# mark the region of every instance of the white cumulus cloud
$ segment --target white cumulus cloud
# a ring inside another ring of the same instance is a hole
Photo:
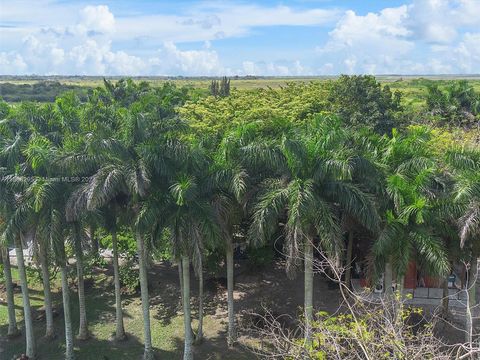
[[[478,62],[478,52],[479,44],[477,36],[480,25],[480,0],[414,0],[412,3],[393,8],[386,8],[378,12],[359,15],[349,9],[337,23],[334,30],[330,31],[328,41],[317,48],[318,62],[334,64],[333,71],[337,73],[365,73],[380,74],[385,73],[416,74],[476,73],[480,72],[480,62]],[[465,32],[465,29],[477,29],[475,32]]]

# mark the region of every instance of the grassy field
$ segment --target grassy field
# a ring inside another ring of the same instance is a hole
[[[392,90],[399,90],[403,96],[403,104],[414,109],[421,107],[425,102],[425,93],[428,85],[431,81],[435,81],[442,87],[448,85],[453,80],[465,79],[470,82],[476,91],[480,92],[480,76],[395,76],[376,76],[381,83],[389,85]],[[33,85],[43,81],[56,81],[62,84],[71,86],[76,89],[79,94],[86,97],[86,89],[101,86],[103,85],[103,77],[22,77],[0,76],[0,84],[4,84],[8,83],[16,85]],[[249,90],[261,88],[278,88],[289,83],[323,82],[336,78],[331,76],[326,76],[322,77],[265,77],[231,78],[231,87],[240,90]],[[148,81],[154,86],[160,86],[166,82],[173,82],[178,85],[207,91],[212,78],[177,78],[155,77],[133,77],[134,81]],[[21,96],[14,101],[31,99],[29,94],[24,97]],[[4,97],[8,100],[12,94],[5,92]],[[116,80],[121,79],[118,77],[113,77],[108,79]],[[33,90],[33,95],[40,90]],[[53,101],[53,98],[48,100],[39,100],[42,101]],[[0,97],[2,96],[0,88]]]
[[[232,87],[239,89],[250,89],[271,87],[276,88],[283,86],[290,82],[300,82],[323,81],[335,79],[338,76],[318,76],[314,77],[231,77]],[[375,77],[381,82],[390,83],[392,88],[404,89],[405,88],[417,89],[423,87],[421,79],[432,80],[446,82],[453,80],[465,79],[473,83],[477,90],[480,90],[480,75],[474,75],[464,76],[460,75],[442,76],[428,76],[380,75]],[[94,87],[103,85],[103,77],[90,76],[90,77],[73,76],[61,77],[63,76],[25,77],[0,76],[0,83],[27,84],[33,84],[42,81],[58,81],[63,84],[90,87]],[[187,86],[195,88],[208,88],[212,78],[202,77],[131,77],[136,81],[148,81],[156,87],[166,82],[173,82],[181,86]],[[106,77],[107,79],[118,80],[123,77]]]
[[[288,314],[294,317],[301,313],[301,307],[303,303],[303,277],[289,279],[285,272],[285,264],[280,261],[271,264],[264,268],[253,267],[246,262],[238,262],[235,271],[235,288],[234,295],[239,337],[237,347],[229,349],[226,342],[227,320],[225,269],[219,269],[218,273],[205,272],[204,341],[199,345],[194,346],[195,359],[208,360],[252,360],[257,358],[251,350],[252,346],[258,345],[258,340],[252,337],[249,330],[249,312],[261,313],[266,307],[276,314]],[[115,327],[114,291],[112,270],[110,265],[107,269],[96,269],[95,274],[95,282],[86,288],[87,313],[91,338],[85,341],[75,341],[75,351],[77,359],[86,360],[114,360],[119,359],[140,360],[143,350],[143,326],[140,297],[138,293],[130,296],[122,295],[125,326],[128,336],[127,342],[117,343],[111,340]],[[153,344],[158,359],[175,360],[181,359],[183,354],[183,315],[181,308],[177,268],[166,263],[155,263],[149,271],[150,312]],[[39,360],[62,360],[64,351],[63,313],[59,280],[53,285],[54,307],[58,314],[54,319],[57,338],[53,341],[48,342],[44,339],[45,323],[39,311],[43,305],[43,290],[40,282],[32,281],[29,287],[31,291],[30,296],[33,308],[34,325],[37,342]],[[0,360],[11,360],[14,354],[20,354],[24,351],[25,341],[23,336],[10,340],[6,339],[7,325],[7,311],[5,301],[5,293],[0,285]],[[330,287],[324,278],[316,276],[314,282],[314,307],[322,311],[335,312],[339,303],[338,289]],[[191,300],[194,331],[197,325],[198,297],[198,284],[192,271],[191,278]],[[75,286],[71,286],[71,306],[74,332],[78,332],[78,300]],[[17,319],[22,327],[22,304],[20,288],[16,287],[15,298]],[[13,269],[14,281],[18,283],[17,271]]]
[[[87,341],[75,341],[75,351],[77,359],[88,360],[140,359],[143,353],[143,325],[139,295],[123,296],[124,320],[128,338],[126,342],[117,343],[111,340],[114,330],[115,302],[111,275],[100,271],[95,276],[95,283],[87,288],[86,301],[89,329],[92,335]],[[153,346],[159,359],[181,359],[183,351],[183,317],[179,297],[179,290],[174,282],[179,278],[173,268],[162,266],[151,270],[150,288],[151,298],[150,304]],[[57,337],[54,341],[48,341],[43,338],[45,326],[43,318],[38,317],[44,301],[42,285],[35,281],[30,284],[30,298],[33,309],[35,333],[37,338],[38,360],[58,360],[63,359],[64,346],[63,319],[63,311],[61,307],[61,293],[60,284],[57,278],[53,285],[54,307],[58,315],[54,318]],[[224,312],[220,310],[207,312],[204,322],[205,342],[194,349],[198,359],[225,359],[228,351],[228,359],[237,360],[253,359],[252,355],[246,348],[241,346],[235,350],[228,350],[224,334],[225,330]],[[25,344],[23,336],[8,341],[6,335],[8,319],[4,293],[0,290],[0,360],[10,360],[13,356],[23,353]],[[78,298],[76,292],[71,290],[71,305],[74,333],[78,328]],[[18,286],[15,291],[16,316],[22,327],[23,318],[21,292]],[[14,281],[18,283],[17,269],[13,269]],[[195,310],[194,299],[192,305]]]

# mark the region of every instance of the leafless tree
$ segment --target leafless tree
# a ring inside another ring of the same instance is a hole
[[[300,359],[376,360],[383,359],[406,359],[410,360],[433,359],[479,359],[480,349],[474,341],[471,308],[467,293],[466,323],[471,327],[462,329],[467,334],[465,343],[449,344],[436,335],[435,330],[440,321],[447,321],[441,317],[441,307],[432,313],[426,314],[423,309],[410,306],[406,304],[408,297],[401,296],[399,291],[392,294],[376,295],[367,289],[361,292],[350,289],[342,280],[344,269],[336,259],[319,251],[321,258],[315,260],[315,271],[325,275],[328,279],[337,283],[339,287],[341,303],[336,312],[332,314],[317,312],[312,328],[312,345],[305,343],[303,336],[305,322],[301,319],[294,319],[288,315],[275,315],[272,311],[265,309],[262,314],[252,313],[250,318],[255,320],[249,324],[249,329],[259,341],[254,350],[260,358],[293,360]]]

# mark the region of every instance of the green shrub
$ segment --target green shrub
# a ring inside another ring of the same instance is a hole
[[[124,265],[120,266],[119,273],[121,286],[125,289],[127,293],[133,294],[138,290],[140,285],[139,280],[139,275],[138,271],[135,267],[134,261],[127,261]]]
[[[93,254],[95,255],[90,255],[84,258],[84,269],[83,267],[85,277],[89,276],[93,276],[94,270],[94,268],[99,268],[106,269],[108,265],[107,261],[102,257],[97,254]]]
[[[25,268],[26,275],[27,277],[27,281],[29,285],[34,285],[40,283],[42,283],[42,275],[41,268],[39,267],[26,265]]]
[[[134,257],[136,253],[136,243],[134,238],[131,232],[124,230],[117,232],[117,241],[119,254],[123,255],[130,259]],[[100,243],[102,248],[112,249],[112,237],[110,233],[100,238]]]
[[[152,254],[154,260],[165,261],[172,261],[172,251],[170,237],[170,233],[169,229],[163,229],[152,242],[153,244]]]

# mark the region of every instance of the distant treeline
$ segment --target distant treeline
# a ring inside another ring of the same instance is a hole
[[[43,81],[31,84],[0,83],[0,97],[4,100],[8,102],[33,101],[44,102],[51,102],[55,101],[55,98],[65,92],[70,91],[74,92],[81,100],[86,100],[89,89],[90,88],[81,86],[63,84],[57,81]]]

